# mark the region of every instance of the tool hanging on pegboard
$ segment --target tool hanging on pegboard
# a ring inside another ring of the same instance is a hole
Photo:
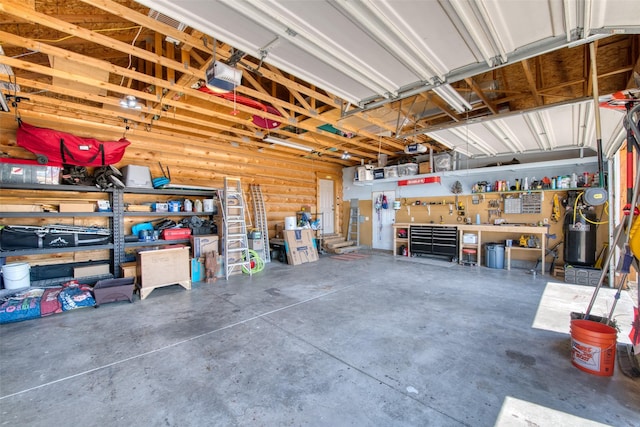
[[[553,198],[552,207],[552,211],[551,220],[554,222],[558,222],[560,219],[560,214],[561,212],[560,207],[560,203],[558,194],[555,194]]]

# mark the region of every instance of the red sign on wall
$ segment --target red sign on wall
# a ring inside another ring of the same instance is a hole
[[[432,177],[424,177],[402,180],[398,181],[398,186],[402,186],[422,184],[437,183],[441,183],[441,178],[438,176],[434,176]]]

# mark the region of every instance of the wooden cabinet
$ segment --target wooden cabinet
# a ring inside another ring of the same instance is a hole
[[[138,283],[140,290],[140,296],[143,300],[156,288],[177,284],[188,290],[191,290],[190,269],[190,248],[186,247],[175,247],[166,249],[143,251],[138,253],[137,261]]]

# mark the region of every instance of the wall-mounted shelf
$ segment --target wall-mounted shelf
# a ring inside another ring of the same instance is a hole
[[[176,244],[182,244],[189,243],[191,239],[184,239],[166,240],[158,239],[160,240],[150,241],[124,242],[124,246],[126,248],[148,246],[156,246]]]
[[[0,184],[0,188],[5,189],[28,190],[62,191],[79,192],[93,192],[112,193],[114,190],[110,188],[106,190],[102,190],[97,187],[93,186],[69,185],[57,184],[59,185],[49,184],[29,184],[7,183]]]
[[[62,212],[64,213],[56,212],[0,212],[0,218],[32,218],[36,217],[41,218],[72,217],[113,217],[115,213],[111,212]]]
[[[125,196],[131,194],[138,194],[155,195],[168,197],[195,196],[207,198],[214,198],[216,194],[216,189],[162,189],[132,188],[118,189],[112,188],[105,190],[90,186],[32,184],[22,184],[2,183],[2,190],[25,190],[39,192],[49,198],[57,198],[50,193],[58,192],[107,193],[112,207],[112,212],[0,212],[0,218],[39,218],[43,219],[66,218],[79,218],[102,217],[109,218],[111,233],[111,243],[91,246],[77,246],[57,248],[38,248],[0,251],[0,258],[102,250],[110,250],[112,270],[116,275],[119,270],[119,265],[125,260],[125,248],[189,243],[190,239],[168,240],[159,240],[146,242],[125,242],[124,235],[124,221],[126,217],[172,217],[212,216],[214,212],[124,212]],[[59,198],[65,199],[66,195]]]
[[[142,212],[138,211],[134,212],[128,212],[126,210],[123,214],[124,216],[133,217],[152,217],[157,216],[157,217],[180,216],[207,216],[214,215],[214,212],[186,212],[182,211],[176,212],[157,212],[153,211],[149,212]]]
[[[353,181],[354,185],[359,186],[372,185],[397,182],[403,180],[434,176],[447,177],[469,177],[481,175],[486,176],[494,176],[503,173],[511,173],[529,170],[536,170],[542,168],[551,168],[569,166],[591,165],[599,163],[597,157],[592,156],[590,157],[564,159],[533,163],[526,163],[497,166],[469,169],[465,169],[432,173],[428,174],[413,175],[364,181]]]
[[[46,254],[64,253],[86,251],[103,250],[108,249],[106,250],[114,249],[114,244],[107,244],[103,245],[81,246],[54,248],[47,248],[43,249],[37,248],[32,249],[10,250],[0,251],[1,257],[7,257],[22,256]]]
[[[193,195],[198,196],[209,195],[213,196],[218,189],[212,188],[208,189],[202,188],[204,189],[161,189],[139,188],[126,188],[122,190],[124,193],[137,194],[151,194],[172,196],[179,195]]]

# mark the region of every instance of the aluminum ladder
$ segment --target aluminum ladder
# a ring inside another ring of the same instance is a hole
[[[260,232],[264,248],[262,257],[265,262],[271,262],[268,232],[268,227],[265,207],[260,185],[258,184],[250,184],[250,194],[251,194],[254,212],[255,226]]]
[[[356,247],[360,245],[360,218],[359,199],[351,199],[350,204],[350,209],[349,222],[346,239],[348,241],[353,241]]]
[[[229,276],[236,270],[242,271],[251,275],[252,273],[248,242],[247,227],[245,219],[245,204],[243,196],[240,178],[230,177],[224,177],[224,186],[219,196],[222,206],[223,228],[222,243],[224,262],[225,277],[228,281]]]

